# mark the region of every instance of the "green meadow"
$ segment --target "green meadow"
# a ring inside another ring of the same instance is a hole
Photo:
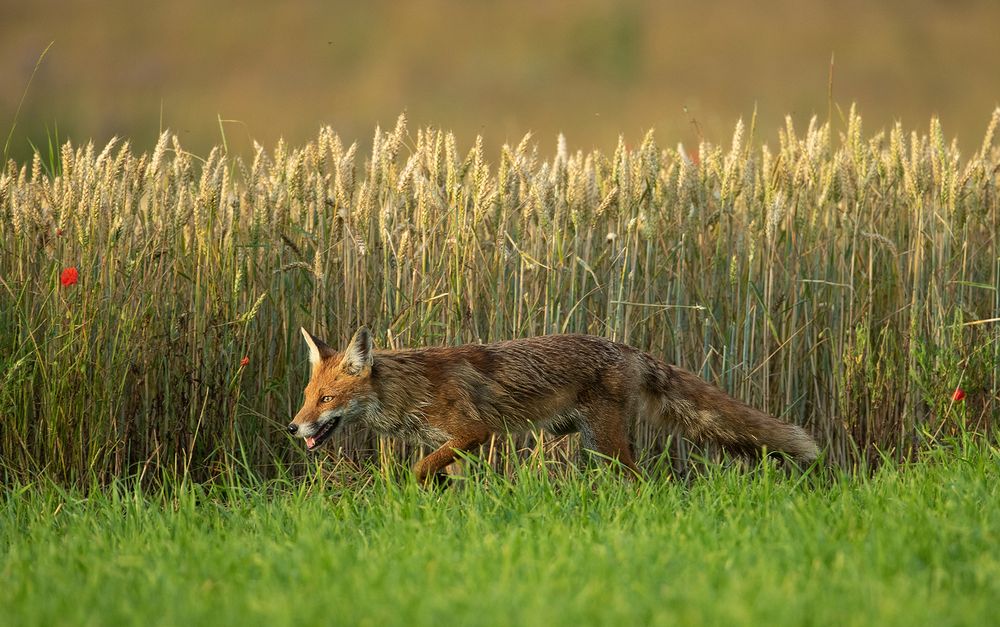
[[[939,451],[918,463],[858,476],[814,474],[796,478],[765,464],[745,471],[715,467],[688,481],[625,482],[607,469],[551,475],[526,465],[503,477],[480,466],[447,490],[430,491],[376,474],[347,485],[317,474],[305,480],[276,480],[267,484],[214,486],[179,484],[149,492],[116,484],[88,495],[43,484],[14,486],[0,502],[0,622],[7,625],[292,625],[315,624],[405,625],[758,624],[785,625],[982,625],[992,622],[1000,595],[1000,450],[978,445],[965,450]]]

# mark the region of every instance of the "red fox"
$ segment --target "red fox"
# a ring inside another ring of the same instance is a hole
[[[558,435],[580,432],[584,448],[617,460],[638,475],[627,435],[628,418],[635,415],[662,421],[695,441],[713,441],[737,452],[755,452],[765,447],[807,464],[816,459],[820,450],[803,428],[783,422],[736,400],[695,375],[630,346],[599,337],[574,334],[547,335],[488,344],[396,350],[374,350],[371,333],[364,326],[357,331],[344,351],[339,353],[302,328],[313,371],[304,393],[304,404],[288,428],[289,433],[304,438],[308,451],[317,449],[345,424],[361,423],[379,432],[437,448],[418,462],[413,470],[421,483],[443,471],[456,457],[456,452],[473,450],[495,434],[541,428]]]

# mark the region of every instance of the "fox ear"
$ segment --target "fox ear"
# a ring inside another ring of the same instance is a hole
[[[320,364],[324,358],[335,355],[335,351],[321,340],[311,334],[302,327],[301,332],[309,348],[309,356],[310,362],[314,368]]]
[[[344,368],[351,374],[357,375],[364,374],[367,369],[370,369],[373,363],[373,343],[371,334],[367,328],[363,326],[357,330],[344,354],[343,363]]]

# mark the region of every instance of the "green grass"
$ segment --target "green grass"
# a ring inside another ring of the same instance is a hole
[[[746,472],[714,466],[689,482],[652,481],[631,485],[602,470],[553,478],[525,465],[505,480],[480,469],[448,491],[425,491],[410,483],[375,478],[349,486],[314,478],[300,483],[279,481],[244,488],[183,485],[148,494],[116,485],[88,496],[40,485],[8,490],[0,503],[0,621],[9,625],[168,624],[181,625],[428,624],[767,624],[908,625],[985,624],[1000,601],[1000,507],[1000,451],[980,444],[964,452],[937,451],[920,462],[851,478],[789,477],[766,465]]]

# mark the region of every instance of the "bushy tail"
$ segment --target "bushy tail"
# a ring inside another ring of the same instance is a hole
[[[812,437],[801,427],[780,421],[731,397],[718,388],[689,372],[647,356],[650,361],[647,382],[651,405],[655,408],[659,405],[659,414],[665,422],[693,440],[715,442],[732,451],[742,453],[759,453],[765,446],[769,452],[781,452],[789,455],[802,464],[809,464],[817,458],[820,450]]]

